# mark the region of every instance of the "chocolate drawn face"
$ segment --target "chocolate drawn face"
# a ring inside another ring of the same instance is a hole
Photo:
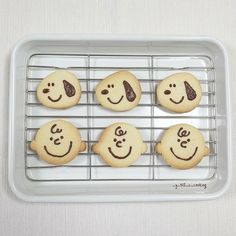
[[[197,95],[195,91],[190,85],[187,81],[184,81],[185,90],[186,94],[186,96],[184,95],[182,95],[180,99],[176,99],[172,98],[173,94],[175,94],[175,91],[172,90],[178,89],[178,88],[175,83],[171,84],[170,82],[169,87],[170,88],[164,91],[164,95],[169,95],[169,98],[170,102],[174,103],[175,104],[180,104],[185,100],[183,99],[188,99],[190,101],[194,100],[195,98],[196,100]],[[171,95],[172,93],[172,97]]]
[[[97,99],[104,107],[117,111],[123,111],[128,110],[135,106],[136,106],[140,99],[141,95],[141,89],[138,80],[130,73],[126,71],[121,71],[113,74],[109,76],[103,80],[97,85],[96,90],[96,95]]]
[[[179,153],[181,154],[176,153],[176,150],[173,148],[177,145],[176,144],[170,147],[170,150],[171,152],[177,159],[185,161],[189,161],[194,157],[197,152],[198,148],[198,146],[195,147],[194,144],[191,143],[191,138],[190,140],[191,134],[191,132],[183,129],[183,127],[180,127],[177,133],[177,141],[181,147],[177,149],[182,151]],[[185,152],[181,149],[193,149],[193,152],[189,151],[187,152],[192,154],[188,155],[185,155]]]
[[[113,166],[120,167],[127,166],[134,162],[141,154],[146,151],[147,145],[143,143],[142,139],[137,129],[129,124],[123,123],[117,123],[112,125],[105,129],[98,143],[93,146],[93,152],[100,154],[107,163]]]
[[[67,71],[61,70],[60,70],[51,74],[41,81],[37,89],[37,96],[40,102],[46,106],[53,108],[64,108],[72,106],[78,103],[81,93],[80,86],[78,80],[74,75]]]
[[[165,160],[171,165],[177,168],[181,169],[185,169],[190,168],[195,165],[201,161],[202,157],[208,153],[208,148],[205,147],[205,143],[202,135],[195,127],[185,124],[182,124],[173,126],[166,131],[161,141],[157,146],[157,152],[163,155]]]
[[[73,125],[68,122],[59,120],[55,120],[47,123],[40,128],[37,133],[34,140],[32,142],[31,148],[37,152],[40,157],[49,163],[56,164],[62,164],[67,162],[73,159],[81,150],[85,148],[84,144],[81,140],[80,134],[77,129]]]
[[[48,144],[43,146],[46,153],[51,156],[56,158],[60,158],[64,157],[68,154],[69,154],[73,146],[73,142],[70,140],[68,140],[64,139],[63,130],[64,129],[58,128],[58,126],[56,123],[51,126],[50,131],[51,134],[50,139],[51,142],[48,141]],[[63,145],[66,151],[62,153],[58,154],[54,151],[58,149],[55,147],[59,145]],[[67,145],[68,147],[68,148],[66,147]],[[49,150],[52,149],[52,151]]]
[[[201,97],[201,87],[199,82],[195,77],[188,73],[177,73],[165,79],[161,82],[157,88],[157,98],[160,103],[163,107],[165,107],[170,110],[177,112],[185,112],[190,111],[198,105],[200,101]]]
[[[119,149],[121,148],[125,148],[123,147],[128,145],[125,145],[126,140],[125,137],[127,133],[127,131],[123,131],[121,127],[122,126],[118,126],[115,130],[114,135],[114,139],[113,139],[116,148],[115,149],[114,147],[112,151],[112,147],[108,147],[108,150],[111,155],[115,158],[120,159],[124,159],[128,157],[131,154],[132,150],[132,146],[128,146],[128,152],[124,155],[120,156],[119,153]],[[114,150],[114,149],[118,150],[118,151],[117,155]]]

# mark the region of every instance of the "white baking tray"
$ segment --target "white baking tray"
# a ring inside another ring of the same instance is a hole
[[[190,200],[210,199],[215,198],[223,194],[229,185],[231,173],[231,139],[229,87],[227,65],[227,55],[222,45],[217,40],[209,38],[162,38],[153,36],[147,37],[83,35],[34,35],[21,40],[15,47],[12,53],[11,62],[9,94],[10,98],[9,109],[9,181],[12,191],[21,199],[26,201],[69,202],[145,201]],[[88,150],[66,165],[55,167],[40,160],[28,147],[38,128],[46,122],[56,118],[60,118],[70,121],[80,129],[83,139],[87,141]],[[160,138],[162,133],[167,127],[180,123],[188,123],[197,127],[201,130],[210,149],[210,155],[204,159],[197,167],[189,170],[177,170],[168,166],[161,157],[154,153],[154,145]],[[96,155],[91,152],[91,146],[98,138],[104,128],[114,122],[128,122],[139,128],[145,141],[149,147],[148,152],[139,159],[134,165],[127,168],[112,168],[108,166]],[[199,107],[188,113],[182,114],[176,114],[165,111],[156,103],[155,94],[155,88],[162,79],[169,75],[181,71],[190,72],[200,79],[203,91],[203,97]],[[94,98],[94,89],[98,82],[108,75],[120,69],[126,69],[135,74],[141,83],[143,94],[139,106],[130,111],[124,112],[111,112],[101,107]],[[65,68],[73,72],[80,78],[83,94],[80,102],[77,106],[64,110],[55,110],[44,107],[36,99],[35,92],[37,85],[44,77],[59,68]]]

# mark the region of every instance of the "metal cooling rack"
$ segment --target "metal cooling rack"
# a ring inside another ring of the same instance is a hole
[[[197,179],[202,180],[208,179],[214,176],[217,166],[217,158],[216,147],[217,143],[215,118],[216,120],[215,107],[215,81],[213,60],[205,55],[115,55],[93,54],[39,53],[31,56],[28,60],[27,66],[25,94],[25,171],[26,177],[32,181],[136,181],[168,181]],[[160,170],[171,170],[173,175],[173,171],[178,171],[171,168],[163,162],[160,156],[154,152],[154,147],[162,131],[168,128],[172,124],[185,122],[190,123],[193,121],[198,122],[197,128],[201,130],[210,149],[209,157],[203,165],[201,163],[186,174],[168,178],[160,174]],[[94,137],[93,133],[98,131],[98,136],[107,125],[98,122],[105,119],[111,123],[125,120],[133,123],[139,120],[144,120],[143,125],[135,125],[141,132],[146,133],[144,141],[148,144],[149,148],[147,153],[144,154],[139,158],[149,160],[136,163],[127,168],[120,170],[110,167],[103,162],[101,158],[91,152],[91,145],[97,141]],[[68,164],[57,166],[50,165],[39,160],[35,153],[31,152],[28,146],[33,137],[40,126],[50,120],[59,118],[65,119],[72,122],[75,121],[83,120],[84,126],[77,126],[82,134],[82,139],[87,142],[87,151],[81,154]],[[107,112],[97,102],[94,97],[94,89],[97,83],[107,75],[122,69],[128,70],[137,75],[142,87],[146,87],[141,95],[146,97],[146,101],[141,101],[136,109],[143,108],[142,114],[133,112],[115,113]],[[203,98],[201,104],[196,108],[198,112],[192,112],[184,114],[173,114],[163,111],[161,107],[156,103],[155,92],[156,85],[164,78],[165,73],[174,73],[179,71],[186,71],[192,73],[201,73],[200,82],[203,88]],[[48,74],[57,69],[68,69],[77,75],[80,80],[82,87],[82,99],[74,108],[65,110],[54,110],[43,107],[36,99],[36,88],[39,82]],[[161,60],[168,61],[176,60],[181,62],[181,66],[167,66],[159,65]],[[209,171],[207,176],[201,176],[192,178],[192,173],[200,169]],[[204,66],[186,64],[187,60],[206,62]],[[164,120],[168,121],[170,125],[155,125],[159,122]],[[130,177],[129,173],[132,169],[136,173]],[[144,177],[140,174],[142,170],[147,172]],[[105,177],[101,173],[107,172]],[[123,175],[118,175],[121,170]],[[135,61],[139,62],[136,67]],[[122,63],[117,63],[120,61],[125,61]],[[164,74],[159,76],[159,72]],[[83,173],[78,176],[77,173]],[[100,115],[98,111],[102,111]],[[114,172],[118,173],[114,176]]]

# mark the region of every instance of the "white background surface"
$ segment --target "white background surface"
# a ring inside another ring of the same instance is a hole
[[[236,119],[236,81],[236,0],[183,0],[179,1],[169,0],[164,1],[144,0],[102,0],[98,1],[88,0],[0,0],[0,96],[1,100],[0,107],[0,190],[0,236],[9,236],[14,235],[23,236],[34,235],[55,236],[71,236],[78,235],[82,236],[129,235],[141,236],[152,235],[173,235],[177,236],[194,235],[221,235],[236,235],[236,173],[233,166],[233,180],[229,191],[222,197],[214,201],[192,202],[140,203],[68,204],[51,204],[26,203],[16,199],[10,191],[7,180],[7,130],[9,53],[15,42],[25,35],[32,33],[77,33],[144,34],[195,36],[206,35],[216,37],[222,41],[229,53],[230,74],[232,98],[232,119]],[[233,144],[236,140],[236,133],[233,129]]]

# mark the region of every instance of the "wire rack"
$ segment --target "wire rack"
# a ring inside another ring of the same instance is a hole
[[[215,102],[215,76],[213,60],[205,55],[142,55],[132,54],[128,55],[108,54],[95,54],[37,53],[28,58],[25,91],[25,176],[32,181],[152,181],[199,180],[204,180],[212,178],[216,172],[217,166],[217,148]],[[87,150],[68,164],[58,166],[50,165],[40,160],[29,148],[30,143],[40,126],[50,120],[59,119],[67,119],[79,128],[83,140],[87,141]],[[154,147],[164,131],[170,126],[179,123],[190,123],[201,130],[210,149],[210,154],[199,165],[192,169],[183,171],[176,170],[167,165],[159,155],[155,153]],[[136,163],[126,168],[112,168],[102,161],[100,157],[91,152],[91,146],[96,142],[103,129],[109,125],[119,121],[130,122],[139,129],[148,147],[147,153],[143,154]],[[195,74],[200,80],[203,91],[203,97],[199,106],[191,112],[183,114],[170,113],[162,109],[156,100],[155,89],[162,79],[171,74],[180,71],[185,71]],[[142,98],[139,105],[131,111],[123,112],[111,112],[101,107],[97,102],[94,96],[96,84],[106,76],[121,69],[130,71],[138,77],[142,87]],[[39,82],[46,76],[57,69],[67,69],[73,72],[80,80],[82,91],[81,102],[72,108],[64,110],[55,110],[44,107],[36,100],[36,89]]]

